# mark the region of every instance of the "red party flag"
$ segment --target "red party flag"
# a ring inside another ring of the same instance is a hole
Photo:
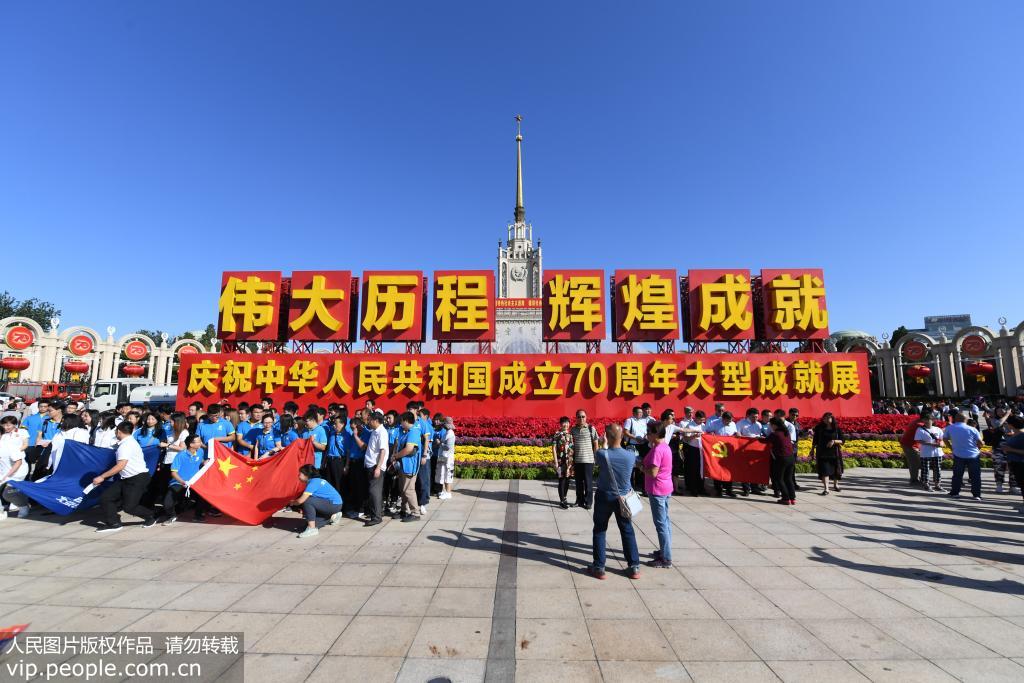
[[[261,523],[298,496],[305,488],[298,478],[299,467],[314,462],[313,450],[309,440],[301,438],[271,457],[254,460],[232,451],[219,442],[213,442],[213,456],[189,482],[190,486],[209,503],[225,514],[247,524],[256,525]]]
[[[705,476],[719,481],[768,484],[770,472],[770,448],[766,442],[756,438],[708,435],[704,434],[701,438]]]

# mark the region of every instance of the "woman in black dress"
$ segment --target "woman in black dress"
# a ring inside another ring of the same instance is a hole
[[[843,442],[843,435],[836,422],[834,416],[831,412],[826,412],[819,423],[814,427],[810,455],[813,460],[816,456],[817,473],[823,485],[820,495],[829,495],[828,479],[832,480],[833,490],[839,493],[840,489],[838,482],[841,478],[843,468],[841,450]]]

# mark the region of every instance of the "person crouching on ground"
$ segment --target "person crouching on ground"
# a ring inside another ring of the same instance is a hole
[[[202,438],[197,434],[186,435],[184,440],[185,450],[176,453],[170,467],[170,480],[163,500],[163,504],[166,516],[163,522],[164,526],[173,525],[177,520],[177,510],[183,503],[187,489],[188,481],[198,473],[203,466],[204,456],[202,445]],[[197,498],[194,516],[195,521],[200,522],[204,520],[205,511],[208,507],[203,498]]]
[[[619,499],[629,493],[632,473],[636,457],[635,453],[621,447],[622,437],[622,427],[616,423],[608,424],[605,434],[607,448],[597,450],[595,461],[600,467],[598,477],[593,519],[593,564],[587,569],[591,576],[603,580],[605,576],[606,550],[606,538],[609,519],[614,515],[620,532],[627,565],[627,576],[634,580],[640,578],[638,551],[632,522],[621,514]]]
[[[327,524],[336,524],[341,518],[342,498],[336,489],[324,479],[320,477],[319,471],[312,465],[307,464],[300,468],[298,476],[300,481],[306,485],[302,494],[290,503],[291,506],[301,507],[303,511],[303,516],[306,521],[306,528],[298,534],[298,538],[306,538],[318,535],[318,527]]]

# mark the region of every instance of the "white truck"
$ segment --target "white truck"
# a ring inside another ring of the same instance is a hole
[[[141,378],[119,378],[98,381],[93,385],[88,408],[100,411],[113,410],[119,403],[128,403],[130,394],[135,388],[153,386],[152,380]]]
[[[128,401],[132,406],[146,408],[152,410],[163,407],[174,408],[177,399],[178,385],[150,385],[135,388],[131,390]]]

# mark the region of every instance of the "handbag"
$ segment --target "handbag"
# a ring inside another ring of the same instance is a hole
[[[622,517],[629,520],[643,511],[643,505],[641,499],[631,487],[625,496],[618,496],[619,510]],[[605,451],[605,457],[616,492],[621,488],[617,480],[614,468],[612,466],[607,451]]]

